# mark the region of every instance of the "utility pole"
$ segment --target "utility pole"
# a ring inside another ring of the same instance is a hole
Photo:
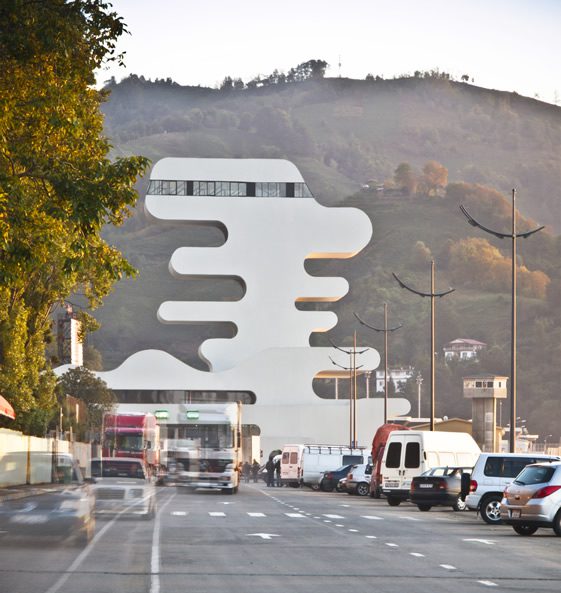
[[[388,334],[392,332],[396,331],[402,327],[401,324],[392,328],[388,328],[388,310],[387,303],[384,303],[384,327],[383,329],[372,326],[364,321],[355,313],[353,314],[361,324],[377,332],[384,332],[384,358],[385,362],[384,371],[384,424],[388,423],[388,375],[389,371],[388,366]]]
[[[356,412],[357,390],[357,371],[364,365],[356,366],[356,356],[364,353],[369,350],[369,347],[357,352],[356,345],[356,332],[354,332],[353,341],[353,348],[348,350],[336,345],[328,338],[329,341],[334,348],[349,355],[350,365],[349,367],[341,365],[335,361],[330,357],[332,364],[346,371],[349,371],[349,439],[350,449],[356,447],[357,443]]]
[[[416,378],[418,401],[418,417],[420,420],[421,416],[421,386],[423,381],[423,377],[419,371]]]
[[[435,338],[435,298],[441,298],[455,291],[452,287],[445,291],[439,292],[435,292],[435,263],[433,259],[431,262],[431,269],[430,292],[424,292],[411,288],[401,281],[395,273],[392,274],[401,287],[421,297],[429,297],[431,302],[431,346],[430,362],[431,376],[430,389],[431,393],[430,404],[430,430],[434,432],[435,426]]]
[[[471,216],[463,205],[460,205],[460,209],[467,219],[470,225],[477,227],[494,236],[500,239],[511,238],[511,275],[512,279],[511,290],[511,348],[510,417],[510,425],[515,427],[516,421],[517,389],[517,269],[516,265],[517,261],[517,238],[521,237],[525,239],[545,228],[544,225],[529,231],[521,233],[517,233],[516,224],[516,209],[515,204],[516,194],[516,190],[512,189],[511,229],[511,233],[502,233],[486,227],[480,223]],[[516,449],[516,431],[511,429],[509,435],[509,452],[514,453]]]

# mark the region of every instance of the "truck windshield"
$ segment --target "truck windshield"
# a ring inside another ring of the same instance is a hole
[[[143,439],[141,434],[127,434],[125,435],[117,435],[116,440],[116,449],[124,451],[142,451],[143,445]]]
[[[216,425],[194,424],[181,427],[179,437],[183,439],[189,439],[197,442],[198,446],[202,448],[231,448],[233,445],[233,432],[229,424]]]

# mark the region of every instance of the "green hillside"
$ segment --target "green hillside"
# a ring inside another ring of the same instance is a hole
[[[525,267],[519,314],[519,408],[531,431],[557,435],[561,350],[560,295],[561,219],[558,188],[561,180],[561,109],[533,100],[443,80],[350,81],[342,79],[313,81],[265,88],[223,91],[150,83],[134,78],[112,86],[112,97],[105,107],[107,132],[112,138],[116,154],[140,153],[156,160],[165,156],[250,157],[286,157],[297,164],[318,200],[332,206],[356,206],[368,213],[375,227],[371,244],[353,260],[311,261],[305,265],[311,275],[344,275],[351,282],[351,291],[340,303],[302,306],[336,310],[340,321],[329,337],[349,346],[353,329],[359,330],[360,342],[382,348],[380,336],[360,329],[352,312],[375,324],[381,324],[383,301],[389,302],[391,319],[404,325],[392,338],[392,363],[416,366],[423,374],[428,391],[429,303],[400,289],[392,277],[393,271],[411,285],[428,289],[430,256],[437,262],[437,286],[456,288],[456,292],[437,303],[437,349],[455,337],[474,338],[489,344],[480,365],[463,366],[438,364],[437,415],[469,416],[469,406],[461,397],[461,378],[465,373],[490,372],[509,374],[509,281],[501,283],[499,273],[485,280],[486,269],[503,270],[510,247],[493,238],[479,256],[480,243],[460,243],[467,239],[492,239],[469,226],[458,208],[464,202],[472,214],[495,228],[508,229],[508,202],[495,189],[508,197],[511,186],[518,189],[521,228],[534,225],[526,216],[548,225],[548,230],[520,243],[519,263]],[[217,230],[158,224],[146,218],[141,202],[123,229],[113,230],[107,238],[121,249],[140,272],[136,280],[121,282],[96,315],[103,326],[89,341],[102,351],[106,368],[112,368],[138,349],[160,348],[199,368],[204,368],[196,353],[201,342],[208,337],[232,335],[232,328],[222,323],[203,326],[164,326],[155,319],[158,305],[166,299],[238,299],[242,291],[234,281],[178,280],[170,276],[167,262],[177,246],[220,244],[224,239]],[[366,181],[390,182],[398,163],[407,162],[419,171],[428,160],[436,160],[448,168],[448,187],[436,196],[395,194],[359,190]],[[329,345],[325,335],[317,334],[310,340],[313,345]],[[476,260],[465,261],[467,246],[476,247]],[[332,386],[323,384],[317,390],[330,394]],[[415,401],[416,387],[410,386],[407,394]]]

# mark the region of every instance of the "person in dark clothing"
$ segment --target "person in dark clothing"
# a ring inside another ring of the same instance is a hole
[[[266,467],[267,477],[267,487],[273,487],[274,485],[274,479],[275,465],[271,458],[269,459],[266,464],[265,469]]]
[[[275,468],[276,482],[276,486],[280,487],[282,486],[281,479],[281,462],[280,457],[274,464]]]
[[[246,483],[250,482],[251,467],[249,463],[250,462],[245,461],[242,467],[242,474]]]
[[[253,482],[256,483],[258,482],[258,477],[260,466],[256,459],[255,461],[254,459],[252,466],[251,467],[251,471],[253,479]]]

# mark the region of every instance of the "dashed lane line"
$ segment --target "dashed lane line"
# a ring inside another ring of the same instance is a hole
[[[449,570],[456,570],[456,567],[452,565],[446,564],[440,564],[439,566],[444,569]]]
[[[490,587],[495,587],[499,585],[496,585],[498,584],[488,580],[478,580],[477,583]]]

